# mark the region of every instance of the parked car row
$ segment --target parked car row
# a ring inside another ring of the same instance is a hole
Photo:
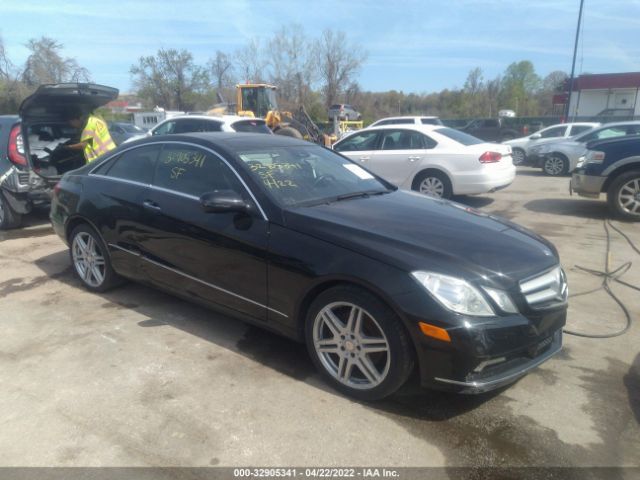
[[[506,143],[511,144],[514,149],[519,148],[524,154],[523,160],[520,164],[533,166],[541,168],[545,174],[552,176],[559,176],[566,175],[574,171],[580,158],[585,152],[587,143],[596,140],[621,137],[640,134],[640,120],[602,124],[592,124],[584,123],[552,126],[545,130],[549,132],[565,132],[562,137],[535,138],[535,136],[511,141]]]
[[[326,381],[345,394],[364,400],[380,399],[398,390],[415,370],[423,386],[468,393],[487,391],[513,382],[560,351],[567,308],[567,282],[556,250],[549,241],[511,222],[433,196],[498,188],[514,180],[510,146],[485,143],[462,132],[438,125],[403,125],[372,127],[344,138],[334,151],[295,138],[238,131],[158,134],[124,144],[81,167],[69,171],[54,163],[49,169],[33,150],[44,148],[37,142],[61,141],[74,134],[63,129],[60,114],[63,106],[93,108],[113,93],[96,85],[87,98],[84,88],[41,90],[24,102],[18,131],[13,126],[12,162],[22,162],[17,172],[53,187],[50,216],[54,230],[68,246],[74,273],[89,291],[102,292],[128,279],[145,283],[305,343],[311,358]],[[363,144],[371,148],[370,164],[341,154],[361,156]],[[416,185],[423,195],[399,189],[394,183]],[[376,158],[380,165],[395,182],[376,174]],[[410,166],[402,169],[387,166],[397,161]],[[432,160],[437,150],[448,162]],[[434,168],[448,177],[428,173]],[[426,181],[440,178],[441,184]]]

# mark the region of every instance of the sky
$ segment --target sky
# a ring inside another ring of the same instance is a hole
[[[89,2],[85,0],[0,0],[0,32],[9,56],[15,64],[22,64],[28,55],[25,45],[28,39],[46,35],[64,44],[64,55],[72,57],[89,70],[93,81],[119,88],[123,93],[131,90],[130,68],[141,56],[152,55],[160,48],[188,49],[202,66],[218,49],[231,54],[254,37],[264,41],[282,26],[300,23],[308,37],[317,37],[327,28],[345,31],[350,43],[359,45],[369,54],[357,79],[364,90],[425,93],[463,86],[468,72],[477,66],[482,68],[485,78],[495,78],[513,61],[530,60],[541,77],[555,70],[570,72],[579,0],[298,0],[142,0]],[[640,0],[586,0],[576,68],[576,74],[640,71]]]

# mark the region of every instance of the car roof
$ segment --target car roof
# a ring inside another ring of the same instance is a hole
[[[428,115],[416,115],[412,116],[401,116],[385,117],[377,120],[373,123],[377,123],[381,121],[392,120],[402,120],[406,119],[409,120],[413,120],[425,118],[432,119],[436,119],[440,118],[438,116]]]
[[[264,119],[260,118],[244,116],[234,115],[222,115],[190,114],[180,114],[182,115],[177,115],[166,118],[161,123],[177,119],[191,119],[208,120],[221,122],[226,123],[234,123],[238,121],[244,120],[251,121],[249,120],[257,121],[255,120],[264,122]]]
[[[266,135],[262,133],[226,132],[193,132],[195,133],[173,134],[165,136],[146,137],[136,143],[139,145],[150,143],[175,142],[184,141],[221,148],[231,152],[246,148],[251,149],[258,147],[277,147],[300,146],[314,146],[316,144],[284,135]]]
[[[637,121],[625,121],[613,122],[603,123],[599,126],[602,127],[623,126],[626,125],[636,125],[640,124],[640,120],[635,120]]]
[[[400,129],[407,129],[419,131],[424,132],[430,132],[434,130],[445,128],[450,128],[443,125],[423,124],[413,124],[409,123],[407,124],[401,124],[379,125],[374,125],[367,127],[363,129],[357,130],[354,133],[371,130],[377,130]]]

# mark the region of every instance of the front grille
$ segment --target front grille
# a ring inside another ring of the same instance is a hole
[[[565,272],[558,266],[553,269],[535,277],[520,282],[520,289],[528,304],[531,308],[536,310],[554,307],[566,303],[568,295],[568,289]]]

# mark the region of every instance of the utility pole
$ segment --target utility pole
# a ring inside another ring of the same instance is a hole
[[[572,95],[574,80],[575,68],[579,38],[579,36],[584,0],[580,0],[580,4],[574,47],[572,66],[569,84],[569,89],[567,101],[565,109],[565,121],[570,119],[569,118],[571,97]],[[571,120],[576,116],[573,114]]]

